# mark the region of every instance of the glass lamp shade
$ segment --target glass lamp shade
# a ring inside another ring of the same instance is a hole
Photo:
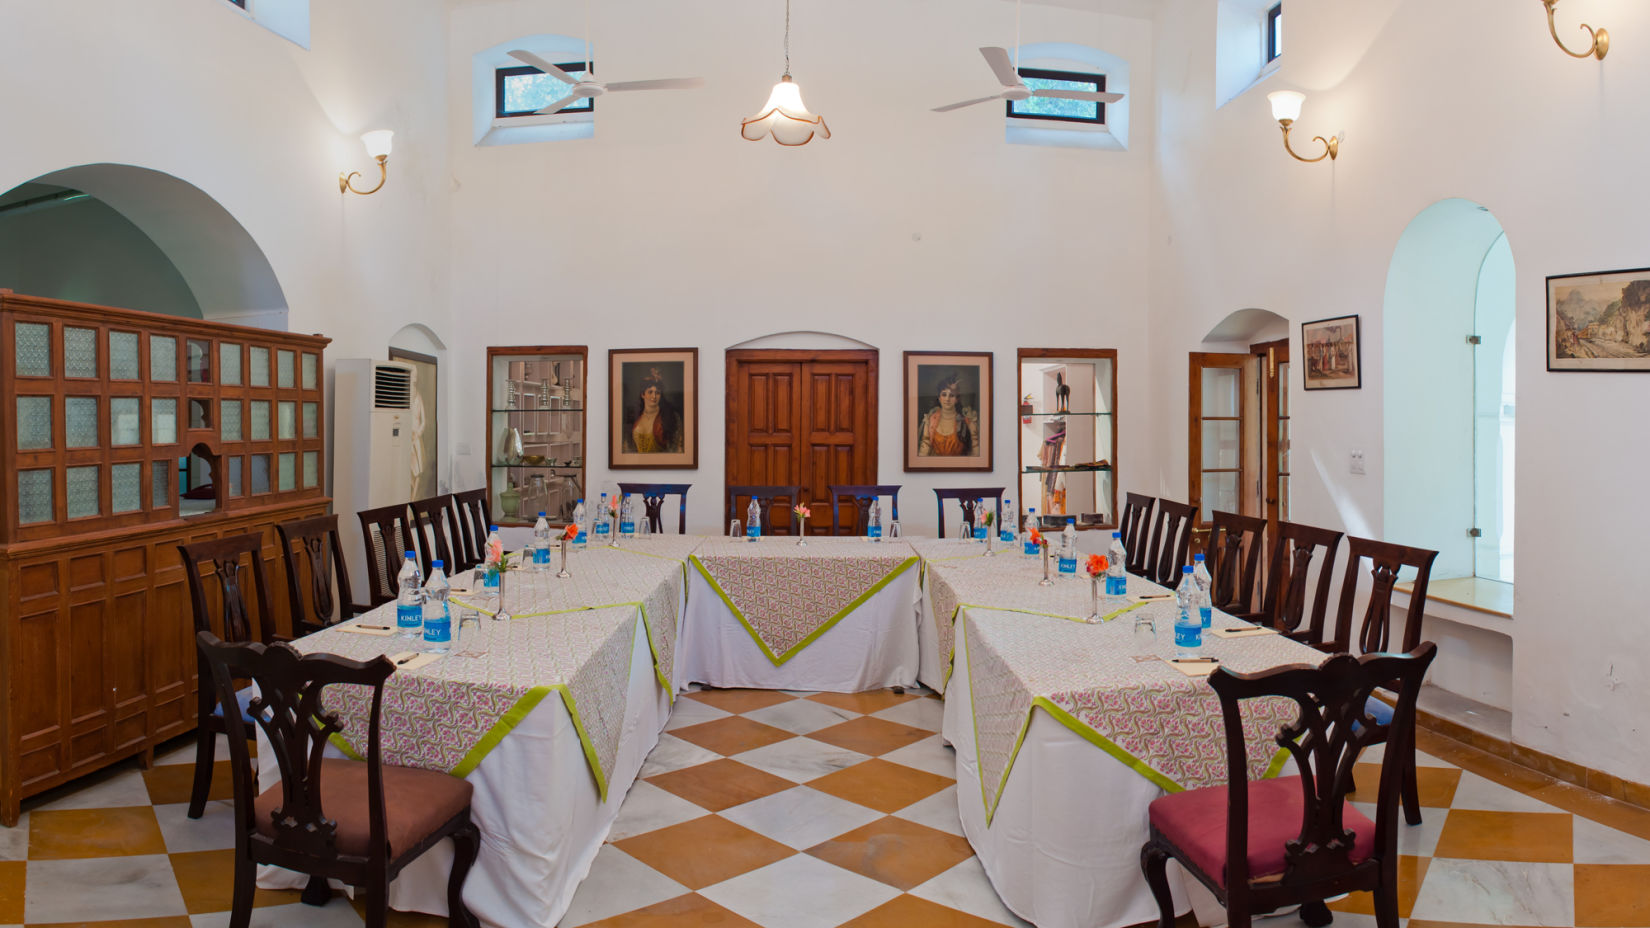
[[[1281,123],[1286,122],[1294,122],[1299,118],[1305,98],[1303,93],[1292,91],[1277,91],[1267,95],[1274,118]]]
[[[364,133],[361,137],[369,156],[375,159],[388,157],[391,152],[393,132],[392,130],[375,130]]]
[[[822,117],[809,112],[803,103],[798,86],[787,73],[773,88],[767,103],[758,115],[743,120],[741,134],[747,140],[757,141],[771,135],[778,144],[786,146],[802,146],[817,136],[829,139],[831,134]]]

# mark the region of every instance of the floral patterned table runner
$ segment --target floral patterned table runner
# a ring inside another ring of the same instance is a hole
[[[1139,607],[1156,621],[1157,639],[1149,651],[1139,651],[1133,640],[1133,614],[1095,626],[1043,615],[964,606],[960,615],[984,802],[989,822],[1031,719],[1031,710],[1041,708],[1079,735],[1168,791],[1224,784],[1228,774],[1220,700],[1202,677],[1188,677],[1161,659],[1136,660],[1136,654],[1173,656],[1172,624],[1177,609],[1172,600]],[[1228,640],[1205,635],[1202,651],[1235,671],[1251,672],[1293,663],[1320,664],[1326,655],[1278,635]],[[1252,779],[1276,775],[1285,757],[1274,740],[1280,727],[1294,719],[1298,710],[1292,701],[1280,698],[1251,700],[1244,704],[1243,722]],[[1214,627],[1244,625],[1217,613]]]
[[[872,542],[857,538],[809,537],[807,546],[798,546],[793,538],[771,538],[755,542],[724,538],[706,540],[690,560],[745,627],[762,651],[777,666],[786,662],[919,560],[909,545],[896,541]]]
[[[451,653],[418,670],[399,670],[386,681],[381,716],[381,752],[385,763],[419,767],[465,776],[550,692],[559,692],[577,731],[600,796],[604,802],[622,733],[637,617],[633,604],[501,621],[486,618],[462,628]],[[293,642],[302,652],[327,652],[362,661],[416,647],[412,639],[352,634],[332,628]],[[354,686],[330,686],[326,708],[339,714],[343,726],[334,743],[359,758],[370,711],[369,690]],[[371,624],[394,624],[393,604],[355,621]]]
[[[549,570],[516,569],[508,572],[503,581],[505,608],[516,620],[617,605],[641,608],[658,678],[667,691],[672,691],[673,665],[680,606],[685,592],[685,560],[705,539],[693,536],[663,536],[643,541],[631,541],[618,548],[594,545],[568,556],[569,578],[557,578],[561,556],[553,550]],[[479,587],[469,594],[455,594],[454,601],[493,616],[498,610],[497,596]]]

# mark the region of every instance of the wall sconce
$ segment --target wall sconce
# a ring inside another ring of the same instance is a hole
[[[1290,142],[1291,125],[1298,119],[1305,99],[1304,94],[1293,91],[1276,91],[1268,95],[1274,117],[1281,127],[1286,151],[1297,160],[1310,163],[1321,161],[1326,157],[1333,161],[1337,158],[1340,139],[1336,136],[1329,137],[1317,136],[1313,139],[1324,144],[1325,152],[1314,158],[1306,158],[1293,151]]]
[[[1573,51],[1566,47],[1557,34],[1554,18],[1555,8],[1559,0],[1542,0],[1546,9],[1550,32],[1555,42],[1566,54],[1579,59],[1594,57],[1602,61],[1609,50],[1609,34],[1605,28],[1594,28],[1586,24],[1579,26],[1588,33],[1591,40],[1590,47],[1580,52]]]
[[[393,132],[389,130],[374,130],[365,133],[360,137],[370,157],[375,159],[380,169],[380,180],[376,186],[367,190],[356,189],[353,185],[353,178],[361,176],[360,172],[339,173],[339,193],[347,191],[363,195],[368,195],[376,192],[382,188],[387,178],[386,162],[391,151]]]

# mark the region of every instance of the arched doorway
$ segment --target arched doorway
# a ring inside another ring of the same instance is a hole
[[[186,181],[163,172],[130,165],[102,163],[70,167],[45,174],[0,195],[0,246],[0,274],[0,286],[24,293],[286,331],[288,305],[270,263],[249,232],[214,198]]]

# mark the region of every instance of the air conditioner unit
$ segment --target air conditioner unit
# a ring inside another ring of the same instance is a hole
[[[362,604],[370,602],[374,592],[370,587],[358,511],[411,501],[414,432],[413,403],[416,370],[404,362],[366,359],[344,359],[336,362],[332,423],[334,452],[333,507],[339,518],[340,537],[352,587],[352,599]],[[411,539],[394,539],[396,546],[410,545]]]

